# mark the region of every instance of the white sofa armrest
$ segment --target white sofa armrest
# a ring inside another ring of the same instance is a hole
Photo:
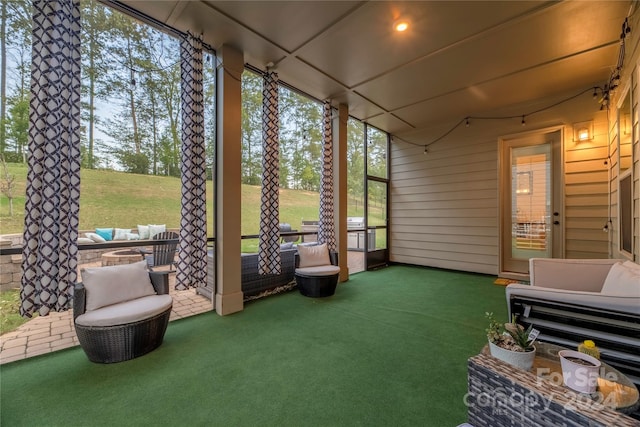
[[[532,258],[529,260],[530,282],[532,286],[570,290],[577,291],[596,292],[600,292],[612,264],[621,261],[617,259],[564,259]]]

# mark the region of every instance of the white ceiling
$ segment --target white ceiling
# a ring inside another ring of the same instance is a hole
[[[126,1],[121,2],[179,30],[203,34],[204,41],[216,49],[226,43],[244,51],[246,63],[263,70],[271,61],[281,80],[319,99],[331,99],[334,104],[347,103],[352,116],[397,135],[420,136],[420,130],[433,125],[498,110],[524,102],[605,84],[617,63],[621,26],[630,10],[631,1],[416,1],[396,2],[374,1]],[[392,25],[398,18],[408,19],[412,26],[404,33],[393,32]]]

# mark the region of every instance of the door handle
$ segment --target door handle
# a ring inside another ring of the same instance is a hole
[[[557,220],[556,220],[552,223],[555,225],[559,225],[561,223]]]

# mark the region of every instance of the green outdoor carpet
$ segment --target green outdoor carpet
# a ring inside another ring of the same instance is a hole
[[[455,426],[466,421],[466,408],[462,400],[467,389],[467,359],[480,351],[485,342],[485,311],[493,311],[497,319],[506,318],[505,288],[493,285],[495,277],[406,266],[396,266],[353,275],[349,281],[339,285],[334,297],[313,300],[293,291],[247,304],[243,312],[224,317],[209,313],[170,323],[162,346],[146,356],[119,364],[105,365],[90,363],[79,347],[1,366],[0,425],[5,426],[342,426]]]

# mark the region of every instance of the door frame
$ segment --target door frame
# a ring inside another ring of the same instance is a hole
[[[518,140],[526,139],[537,136],[543,136],[557,132],[560,138],[556,146],[552,145],[551,149],[552,169],[551,177],[552,199],[551,211],[558,212],[558,216],[553,218],[561,223],[554,226],[552,218],[552,258],[563,258],[565,251],[565,207],[564,162],[565,126],[560,125],[502,136],[498,140],[498,262],[499,276],[519,280],[529,280],[529,273],[505,271],[504,264],[505,249],[503,243],[504,236],[503,225],[505,220],[511,225],[511,218],[504,218],[504,211],[503,207],[505,203],[511,203],[511,194],[506,191],[509,187],[504,181],[504,166],[510,164],[510,159],[505,157],[504,152],[505,145]]]
[[[367,271],[375,269],[389,264],[389,246],[390,230],[389,232],[390,217],[390,181],[389,177],[391,174],[391,137],[389,133],[386,133],[386,155],[387,163],[386,168],[387,172],[386,177],[373,176],[368,174],[368,129],[370,125],[365,122],[364,125],[364,226],[364,270]],[[383,226],[369,226],[369,181],[373,181],[385,185],[386,197],[386,224]],[[372,229],[378,233],[378,230],[384,230],[386,243],[384,249],[376,249],[374,240],[373,245],[374,249],[370,250],[369,234]],[[380,129],[373,127],[375,129]]]

